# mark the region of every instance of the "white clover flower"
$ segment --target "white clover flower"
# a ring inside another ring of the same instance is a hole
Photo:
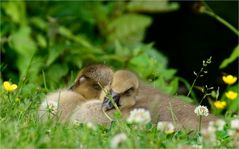
[[[53,114],[56,114],[57,112],[58,107],[58,103],[56,101],[52,101],[51,100],[47,101],[44,101],[41,106],[43,109],[48,109],[46,110]]]
[[[229,131],[228,129],[228,135],[232,137],[236,136],[236,130],[234,130],[230,129]]]
[[[200,105],[196,107],[194,111],[194,113],[198,114],[196,115],[199,116],[208,116],[209,112],[206,106],[202,106]]]
[[[219,119],[215,121],[211,121],[210,120],[208,129],[213,129],[214,127],[215,131],[217,131],[215,130],[222,131],[224,127],[224,126],[226,123],[224,120]]]
[[[127,120],[129,123],[133,123],[146,124],[150,122],[151,120],[150,112],[144,109],[135,109],[131,111],[130,114],[130,115]]]
[[[213,143],[217,142],[216,141],[215,128],[214,127],[210,127],[212,128],[211,130],[209,126],[208,129],[202,129],[201,132],[203,139],[203,141]]]
[[[193,144],[192,147],[194,149],[203,149],[203,146],[198,144]]]
[[[238,142],[239,134],[239,119],[235,119],[231,121],[231,129],[228,130],[228,135],[231,136],[231,137],[233,141],[233,146],[238,147],[239,147],[239,140]]]
[[[157,130],[161,131],[167,134],[170,134],[174,132],[175,130],[175,129],[174,125],[170,122],[158,122],[157,126]]]
[[[127,140],[127,138],[126,134],[122,133],[116,135],[112,138],[111,143],[112,144],[110,144],[112,149],[115,149],[121,144],[125,141]]]
[[[237,129],[229,129],[228,131],[228,135],[232,138],[232,142],[233,146],[238,148],[239,146],[239,140],[238,142],[239,136],[239,130]]]
[[[231,121],[231,128],[236,129],[238,129],[239,131],[239,119],[235,119]]]
[[[91,122],[87,122],[86,125],[87,127],[93,130],[96,130],[96,126],[92,123]]]

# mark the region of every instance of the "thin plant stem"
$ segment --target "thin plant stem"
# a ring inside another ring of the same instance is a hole
[[[198,127],[200,133],[201,129],[201,126],[202,116],[200,114],[199,119],[199,129]]]
[[[187,95],[188,98],[189,96],[190,95],[195,84],[198,78],[203,70],[203,68],[201,68],[199,73],[197,75],[193,82]]]
[[[106,117],[111,121],[113,121],[113,119],[102,109],[103,112]]]
[[[43,80],[44,84],[44,88],[47,89],[46,80],[45,74],[43,70],[42,69]]]
[[[221,17],[219,16],[215,13],[213,11],[204,1],[204,5],[206,9],[202,9],[202,10],[201,12],[206,14],[214,18],[224,25],[228,28],[238,36],[239,36],[239,31],[233,26],[228,22]]]
[[[117,111],[121,114],[121,111],[120,110],[114,101],[112,97],[113,96],[109,96],[109,100],[110,100]],[[98,82],[99,85],[106,95],[107,95],[107,92],[102,85]],[[110,117],[103,109],[103,112],[107,118],[111,121],[112,121],[112,117],[111,119]]]
[[[205,94],[199,104],[200,106],[202,102],[205,98],[206,98],[208,94]]]

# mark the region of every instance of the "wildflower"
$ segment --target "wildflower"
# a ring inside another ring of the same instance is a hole
[[[192,147],[194,149],[203,149],[203,146],[198,144],[193,144]]]
[[[239,134],[239,119],[234,119],[236,120],[232,120],[231,123],[231,128],[232,129],[228,130],[228,135],[231,136],[233,145],[235,147],[239,147],[239,140],[238,142]]]
[[[208,116],[209,112],[206,106],[202,106],[200,105],[196,107],[194,111],[194,113],[198,114],[196,115],[199,116]]]
[[[225,83],[229,85],[233,84],[237,81],[237,77],[230,75],[226,75],[228,76],[223,76],[222,78]]]
[[[158,122],[157,126],[157,130],[159,130],[167,134],[170,134],[174,132],[175,130],[175,128],[173,124],[169,122]]]
[[[236,129],[238,129],[239,131],[239,119],[234,119],[236,120],[232,120],[231,123],[231,128]]]
[[[125,141],[127,140],[127,136],[123,133],[121,133],[116,135],[112,138],[111,143],[111,148],[114,149],[115,149],[121,144]]]
[[[237,99],[238,93],[233,91],[229,91],[225,93],[226,97],[231,100],[234,100],[236,97]]]
[[[42,103],[42,107],[44,107],[44,109],[47,109],[49,113],[56,114],[57,112],[58,107],[58,103],[55,101],[54,101],[48,100],[50,101],[46,101]]]
[[[91,122],[87,122],[86,125],[89,129],[96,130],[96,126],[92,123]]]
[[[216,101],[215,100],[214,105],[217,109],[224,109],[226,105],[226,102],[224,101]]]
[[[4,81],[3,86],[3,87],[6,91],[11,92],[15,90],[16,88],[17,90],[17,85],[15,84],[11,84],[10,82],[6,81]]]
[[[131,111],[130,114],[130,115],[127,120],[129,123],[133,123],[146,124],[150,122],[151,121],[151,117],[149,111],[148,111],[144,109],[135,109]]]
[[[204,129],[202,129],[201,132],[203,139],[203,141],[207,142],[214,143],[216,142],[216,138],[215,129],[210,129],[210,127]]]
[[[211,121],[210,120],[208,129],[210,130],[215,129],[214,131],[218,130],[219,131],[223,130],[225,124],[226,124],[224,120],[219,119],[215,121]]]

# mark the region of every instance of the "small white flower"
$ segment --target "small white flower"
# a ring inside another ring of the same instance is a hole
[[[231,128],[236,129],[238,129],[239,131],[239,119],[235,119],[231,121]]]
[[[45,109],[50,112],[50,113],[55,114],[57,113],[58,105],[59,104],[55,101],[53,101],[49,100],[51,101],[46,101],[42,103],[43,110],[44,109]]]
[[[122,133],[116,135],[112,138],[111,143],[111,148],[114,149],[115,149],[121,144],[125,141],[127,140],[127,138],[126,134]]]
[[[198,144],[193,144],[192,147],[194,149],[203,149],[203,146]]]
[[[226,124],[224,120],[219,119],[215,121],[210,121],[209,124],[209,128],[208,129],[212,128],[212,126],[215,130],[216,132],[216,130],[220,131],[223,130],[225,124]]]
[[[157,126],[157,130],[159,130],[167,134],[170,134],[174,132],[175,130],[175,129],[174,125],[170,122],[158,122]]]
[[[199,116],[208,116],[209,112],[206,106],[202,106],[200,105],[196,107],[194,111],[194,113],[198,114],[196,115]]]
[[[236,136],[236,131],[234,130],[230,130],[232,129],[228,130],[228,135],[232,137]]]
[[[86,125],[87,127],[93,130],[96,130],[96,126],[92,123],[91,122],[87,122]]]
[[[130,114],[130,115],[127,120],[129,123],[133,123],[146,124],[150,122],[151,121],[151,117],[149,111],[148,111],[144,109],[135,109],[131,111]]]
[[[215,128],[213,127],[208,127],[208,129],[202,129],[201,132],[203,139],[203,141],[208,142],[215,143],[216,141]]]

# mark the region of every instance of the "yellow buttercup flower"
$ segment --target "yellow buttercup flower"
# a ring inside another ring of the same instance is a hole
[[[224,101],[216,101],[215,100],[214,105],[217,109],[224,109],[226,105],[226,102]]]
[[[229,85],[233,84],[237,81],[237,77],[230,75],[226,75],[228,76],[223,76],[222,78],[225,83]]]
[[[233,91],[229,91],[225,93],[226,97],[231,100],[233,100],[237,98],[238,94],[238,93]]]
[[[16,84],[12,84],[8,81],[4,81],[3,86],[3,87],[6,91],[11,92],[15,90],[16,88],[17,90],[17,85]]]

